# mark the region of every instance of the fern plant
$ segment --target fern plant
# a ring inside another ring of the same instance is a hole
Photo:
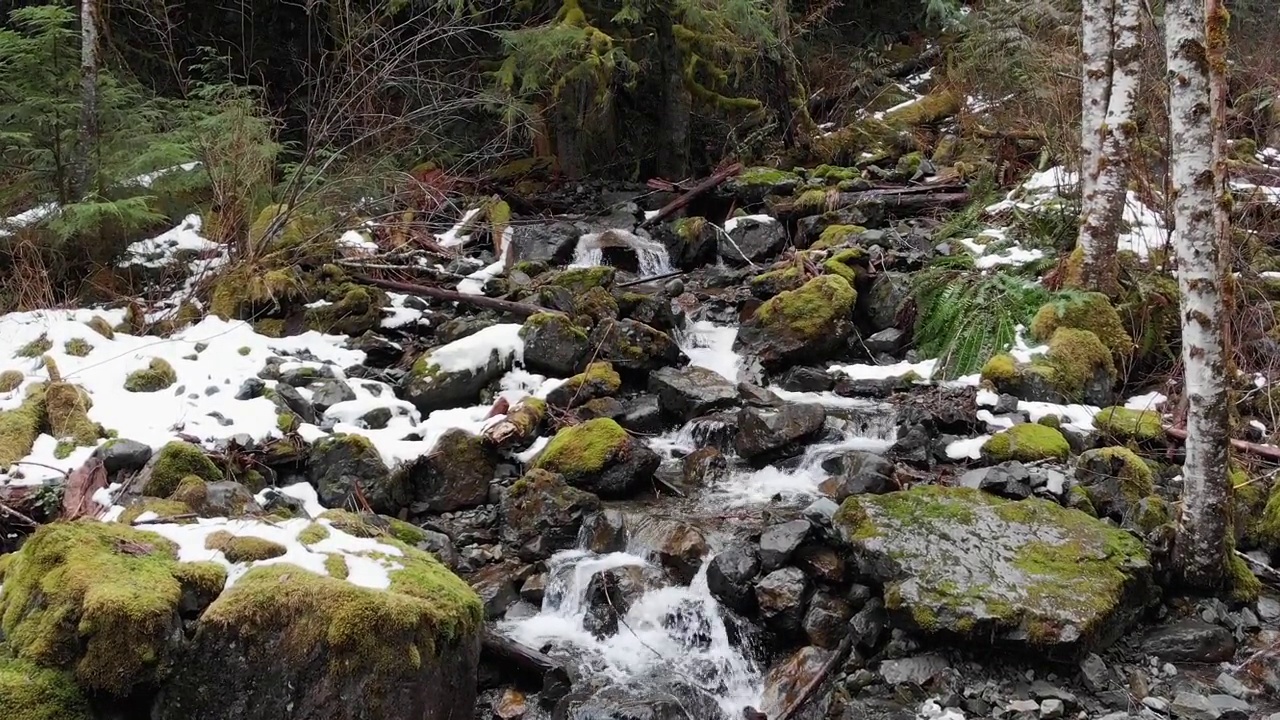
[[[918,348],[923,355],[938,358],[936,377],[948,379],[976,372],[988,358],[1012,347],[1017,338],[1017,328],[1025,325],[1050,295],[1044,288],[1014,275],[1002,274],[983,274],[961,267],[962,261],[949,259],[944,263],[936,263],[917,275],[914,294],[917,309],[915,335]]]

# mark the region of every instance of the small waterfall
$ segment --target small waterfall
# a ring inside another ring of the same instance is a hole
[[[732,349],[738,330],[737,326],[720,325],[707,321],[698,321],[688,326],[677,338],[680,347],[690,359],[691,365],[705,368],[713,371],[732,382],[739,382],[744,364],[743,357]]]
[[[650,277],[673,272],[667,248],[662,244],[621,229],[612,229],[599,233],[593,233],[582,236],[577,244],[570,266],[585,267],[605,265],[604,252],[605,248],[627,248],[634,252],[637,259],[639,276]]]

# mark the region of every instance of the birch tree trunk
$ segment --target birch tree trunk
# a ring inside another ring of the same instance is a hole
[[[1080,179],[1083,217],[1092,196],[1096,175],[1097,158],[1101,153],[1101,132],[1107,111],[1111,72],[1110,63],[1110,49],[1112,45],[1111,22],[1115,0],[1082,0],[1081,50],[1082,56],[1082,93]],[[1087,238],[1081,237],[1082,248]]]
[[[1183,472],[1183,497],[1173,559],[1182,582],[1189,587],[1209,589],[1222,585],[1227,562],[1228,520],[1231,490],[1227,477],[1229,440],[1226,378],[1224,289],[1220,231],[1224,228],[1220,168],[1221,142],[1215,142],[1215,107],[1212,95],[1208,19],[1218,3],[1214,0],[1167,0],[1166,5],[1166,48],[1170,87],[1171,180],[1175,195],[1173,243],[1177,259],[1182,313],[1182,338],[1188,434]]]
[[[100,23],[98,0],[82,0],[80,9],[81,31],[81,106],[78,139],[72,166],[73,200],[82,200],[89,191],[93,174],[91,156],[97,146],[98,136],[98,91],[99,49],[98,32]]]

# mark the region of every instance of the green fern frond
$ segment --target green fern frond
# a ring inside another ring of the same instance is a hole
[[[919,273],[915,288],[917,308],[916,342],[922,355],[939,358],[937,376],[943,380],[976,372],[991,356],[1009,349],[1015,343],[1018,326],[1026,324],[1035,312],[1048,298],[1049,294],[1043,287],[1006,274],[985,275],[970,271],[952,269],[935,265]]]

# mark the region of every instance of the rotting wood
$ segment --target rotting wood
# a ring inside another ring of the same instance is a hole
[[[360,274],[351,276],[356,281],[362,283],[409,294],[476,306],[523,317],[527,317],[547,311],[547,309],[539,306],[487,297],[482,295],[472,295],[452,290],[410,283],[382,279]]]
[[[716,172],[703,181],[662,208],[657,213],[640,224],[641,229],[652,226],[665,220],[688,205],[693,201],[742,171],[743,167],[740,163],[735,163]]]
[[[841,664],[852,648],[853,633],[849,633],[842,641],[833,654],[816,674],[804,687],[792,703],[777,716],[776,720],[793,720],[817,692],[836,667]]]
[[[1233,448],[1254,455],[1271,459],[1280,460],[1280,446],[1258,444],[1232,438],[1230,442]],[[1178,440],[1186,440],[1187,432],[1184,428],[1164,427],[1166,434]]]
[[[482,637],[482,655],[487,655],[500,662],[514,667],[518,672],[541,685],[541,697],[544,702],[554,702],[567,695],[572,683],[569,673],[563,665],[543,653],[487,630]]]
[[[822,203],[802,202],[794,198],[776,203],[771,209],[780,220],[794,219],[862,205],[875,204],[890,209],[909,210],[915,212],[959,208],[970,202],[971,195],[963,186],[951,185],[937,185],[845,192],[828,192]]]

